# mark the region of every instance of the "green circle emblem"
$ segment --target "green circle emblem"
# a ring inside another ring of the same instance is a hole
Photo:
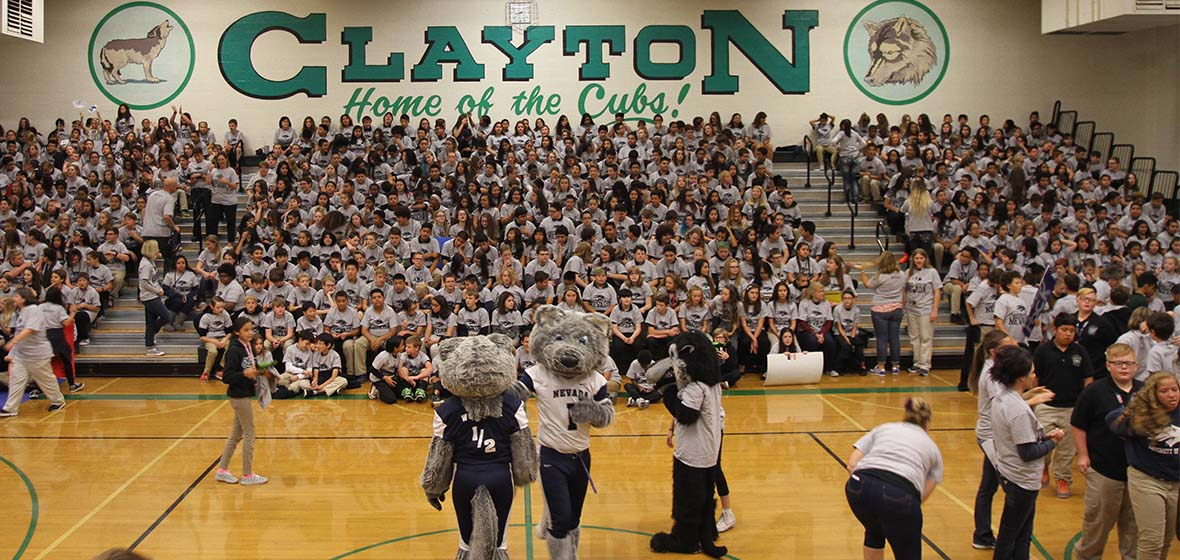
[[[936,89],[945,75],[950,58],[950,42],[944,25],[935,13],[917,0],[877,0],[866,7],[855,16],[849,26],[844,39],[844,63],[850,78],[860,91],[873,100],[890,105],[905,105],[919,101]]]
[[[182,92],[191,78],[195,65],[195,48],[193,38],[187,25],[172,9],[153,2],[137,1],[118,6],[103,17],[93,30],[88,49],[88,63],[93,81],[106,98],[116,104],[126,103],[132,110],[149,110],[168,104]]]

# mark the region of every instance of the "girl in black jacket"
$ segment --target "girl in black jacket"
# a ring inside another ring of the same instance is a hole
[[[265,484],[268,479],[252,471],[252,464],[255,435],[251,398],[255,393],[256,378],[261,372],[257,367],[251,343],[254,336],[254,323],[248,318],[243,316],[234,321],[231,333],[231,338],[225,356],[225,366],[222,382],[227,385],[227,395],[234,412],[234,418],[231,435],[227,438],[216,475],[216,481],[232,484],[252,485]],[[239,442],[243,442],[243,469],[244,475],[240,480],[229,471],[229,464]]]

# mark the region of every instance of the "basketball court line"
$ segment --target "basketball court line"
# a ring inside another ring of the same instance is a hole
[[[17,466],[5,457],[0,456],[0,461],[10,468],[21,480],[24,484],[31,501],[30,521],[24,537],[20,545],[13,556],[14,560],[21,558],[27,549],[37,528],[40,506],[38,496],[34,485],[27,475]]]
[[[222,402],[211,410],[208,414],[192,426],[182,437],[177,439],[153,459],[141,468],[94,508],[86,514],[38,554],[33,560],[39,560],[47,556],[103,509],[112,502],[144,474],[153,467],[169,453],[223,408],[227,402]]]
[[[183,501],[204,479],[214,468],[221,458],[217,456],[206,468],[164,511],[127,549],[134,551]]]

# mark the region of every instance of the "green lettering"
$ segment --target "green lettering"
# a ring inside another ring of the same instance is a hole
[[[349,47],[349,61],[342,71],[341,78],[342,82],[397,82],[404,79],[404,53],[390,53],[385,66],[376,66],[368,65],[366,61],[366,45],[372,41],[372,27],[345,27],[342,32],[341,42]]]
[[[512,44],[512,28],[508,26],[489,26],[484,28],[481,42],[493,45],[509,58],[509,63],[505,65],[502,75],[504,81],[527,81],[534,78],[534,66],[526,59],[539,47],[554,40],[555,34],[553,26],[547,26],[529,27],[525,32],[525,42],[519,48]]]
[[[610,77],[610,64],[603,62],[602,45],[606,43],[612,56],[618,56],[624,53],[625,33],[625,27],[621,25],[611,26],[583,25],[572,25],[566,27],[563,33],[563,55],[568,56],[576,55],[582,44],[586,44],[586,61],[579,67],[579,80],[583,81],[598,80],[604,80]]]
[[[810,88],[809,30],[818,26],[818,10],[788,10],[783,13],[783,28],[792,30],[792,62],[788,62],[781,52],[737,10],[706,10],[702,15],[702,28],[712,31],[712,73],[704,78],[702,92],[706,94],[733,94],[739,90],[739,78],[730,72],[729,43],[733,44],[743,54],[783,93],[806,93]]]
[[[310,97],[324,97],[327,92],[327,68],[323,66],[303,67],[294,77],[281,81],[268,80],[259,74],[252,62],[251,53],[252,47],[257,38],[271,30],[282,30],[294,35],[302,45],[326,42],[326,15],[322,13],[313,13],[301,18],[283,12],[267,11],[247,15],[237,20],[224,31],[218,46],[218,64],[224,79],[234,89],[247,96],[262,99],[280,99],[303,93]]]
[[[638,75],[649,80],[681,80],[693,72],[696,64],[695,35],[694,31],[686,26],[660,25],[650,25],[643,28],[634,39],[634,67]],[[651,60],[651,43],[670,43],[678,46],[680,55],[675,63],[656,63]]]
[[[457,28],[453,26],[427,27],[425,38],[428,46],[419,63],[411,69],[411,79],[416,82],[442,80],[442,63],[456,63],[453,74],[454,81],[463,82],[478,81],[485,78],[484,65],[477,63]]]

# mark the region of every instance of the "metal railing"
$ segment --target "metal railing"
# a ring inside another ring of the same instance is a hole
[[[1076,123],[1073,133],[1075,144],[1079,146],[1085,146],[1087,150],[1091,149],[1092,142],[1096,129],[1096,122],[1092,121],[1081,121]]]
[[[1135,149],[1133,145],[1129,144],[1114,144],[1111,148],[1111,152],[1109,157],[1117,158],[1123,166],[1128,165],[1134,158]]]
[[[1110,156],[1115,139],[1115,135],[1110,132],[1101,132],[1093,135],[1089,149],[1091,151],[1096,151],[1100,153],[1102,161],[1106,161]],[[1081,145],[1075,143],[1075,145]]]
[[[845,193],[845,201],[850,213],[850,242],[847,249],[851,250],[856,249],[855,240],[856,219],[859,213],[859,195],[855,191],[857,187],[853,185],[854,192],[850,193]],[[829,190],[829,199],[830,197],[830,188]]]
[[[1061,100],[1056,100],[1053,106],[1051,118],[1049,122],[1056,124],[1058,121],[1062,106]]]
[[[804,149],[806,162],[806,179],[804,184],[804,188],[811,188],[811,173],[812,161],[815,156],[815,146],[814,142],[809,135],[804,135],[802,144]]]
[[[1131,160],[1129,168],[1132,173],[1134,173],[1138,182],[1137,188],[1137,192],[1146,196],[1150,196],[1152,183],[1156,169],[1156,159],[1153,157],[1136,157]]]
[[[1058,116],[1058,131],[1062,133],[1074,134],[1075,127],[1078,121],[1078,115],[1077,111],[1071,110],[1061,111]]]
[[[1164,196],[1165,201],[1176,202],[1178,193],[1177,185],[1180,180],[1180,173],[1173,171],[1154,171],[1151,183],[1151,194],[1158,192]]]
[[[889,233],[889,226],[883,221],[877,221],[875,228],[875,241],[882,252],[888,250],[890,242],[891,233]],[[881,235],[884,230],[885,234]]]

